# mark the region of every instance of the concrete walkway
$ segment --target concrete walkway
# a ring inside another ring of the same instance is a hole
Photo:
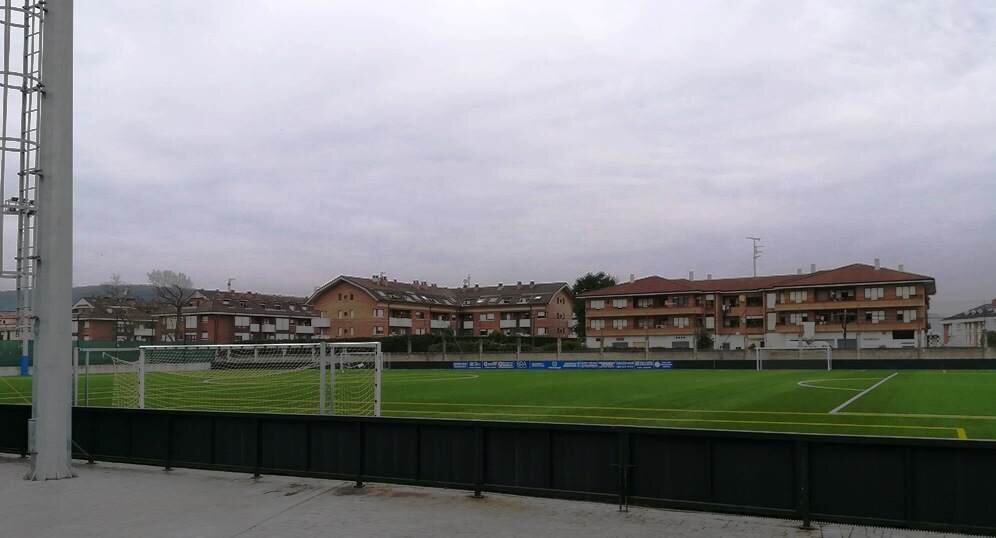
[[[86,537],[233,537],[252,538],[287,537],[516,536],[569,536],[573,538],[623,536],[710,537],[768,537],[772,536],[881,537],[923,536],[923,533],[829,525],[808,532],[796,529],[797,522],[779,520],[641,508],[631,508],[629,513],[618,513],[613,505],[490,494],[483,499],[472,499],[466,492],[414,487],[370,484],[360,490],[343,481],[266,476],[256,481],[244,474],[182,470],[167,473],[157,468],[117,464],[77,465],[78,478],[51,482],[28,482],[21,479],[28,467],[27,461],[0,455],[0,536],[27,538]]]

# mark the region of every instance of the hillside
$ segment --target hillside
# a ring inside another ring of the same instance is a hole
[[[79,286],[73,288],[73,300],[74,302],[83,297],[106,294],[104,285],[89,285],[87,286]],[[142,300],[150,300],[155,298],[154,287],[147,285],[128,285],[130,295]],[[16,307],[16,292],[13,290],[0,291],[0,311],[13,311]]]

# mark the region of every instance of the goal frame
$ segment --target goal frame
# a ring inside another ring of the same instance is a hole
[[[763,363],[765,359],[761,356],[763,351],[799,351],[797,352],[823,350],[826,358],[826,371],[832,371],[832,347],[829,343],[820,341],[814,341],[805,345],[786,347],[759,347],[755,348],[755,353],[756,371],[763,371]]]
[[[230,358],[232,350],[252,350],[257,354],[260,349],[310,349],[316,352],[318,364],[318,393],[319,397],[317,415],[332,415],[335,410],[336,366],[341,363],[336,360],[336,350],[363,348],[369,349],[372,357],[374,375],[373,380],[373,416],[381,417],[382,373],[384,361],[380,342],[323,342],[299,343],[281,343],[228,344],[154,345],[139,346],[136,365],[137,383],[137,406],[140,410],[145,408],[147,360],[147,353],[166,350],[210,350],[216,353],[227,351]]]

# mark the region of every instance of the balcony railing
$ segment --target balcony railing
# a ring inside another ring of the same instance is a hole
[[[296,325],[295,332],[298,334],[314,334],[314,326]]]
[[[523,328],[527,328],[531,327],[531,320],[529,319],[520,319],[519,322],[519,327]]]
[[[474,321],[463,321],[462,326],[463,329],[473,329],[474,325]]]
[[[276,325],[272,324],[263,324],[262,327],[262,332],[267,333],[272,333],[276,332]]]
[[[444,329],[450,327],[450,322],[447,320],[442,320],[434,319],[430,321],[430,327],[434,329]]]
[[[321,317],[316,318],[312,318],[311,322],[313,327],[320,328],[330,328],[330,322],[329,318]]]
[[[517,325],[517,320],[511,319],[512,320],[505,319],[501,319],[499,325],[500,328],[515,328]]]
[[[390,317],[389,320],[389,327],[401,327],[412,328],[412,318],[402,318]]]

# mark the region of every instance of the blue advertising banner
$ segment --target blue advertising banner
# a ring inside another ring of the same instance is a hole
[[[672,361],[662,360],[607,360],[601,361],[579,360],[521,360],[519,361],[456,361],[451,364],[454,369],[540,369],[553,370],[576,369],[672,369]]]

